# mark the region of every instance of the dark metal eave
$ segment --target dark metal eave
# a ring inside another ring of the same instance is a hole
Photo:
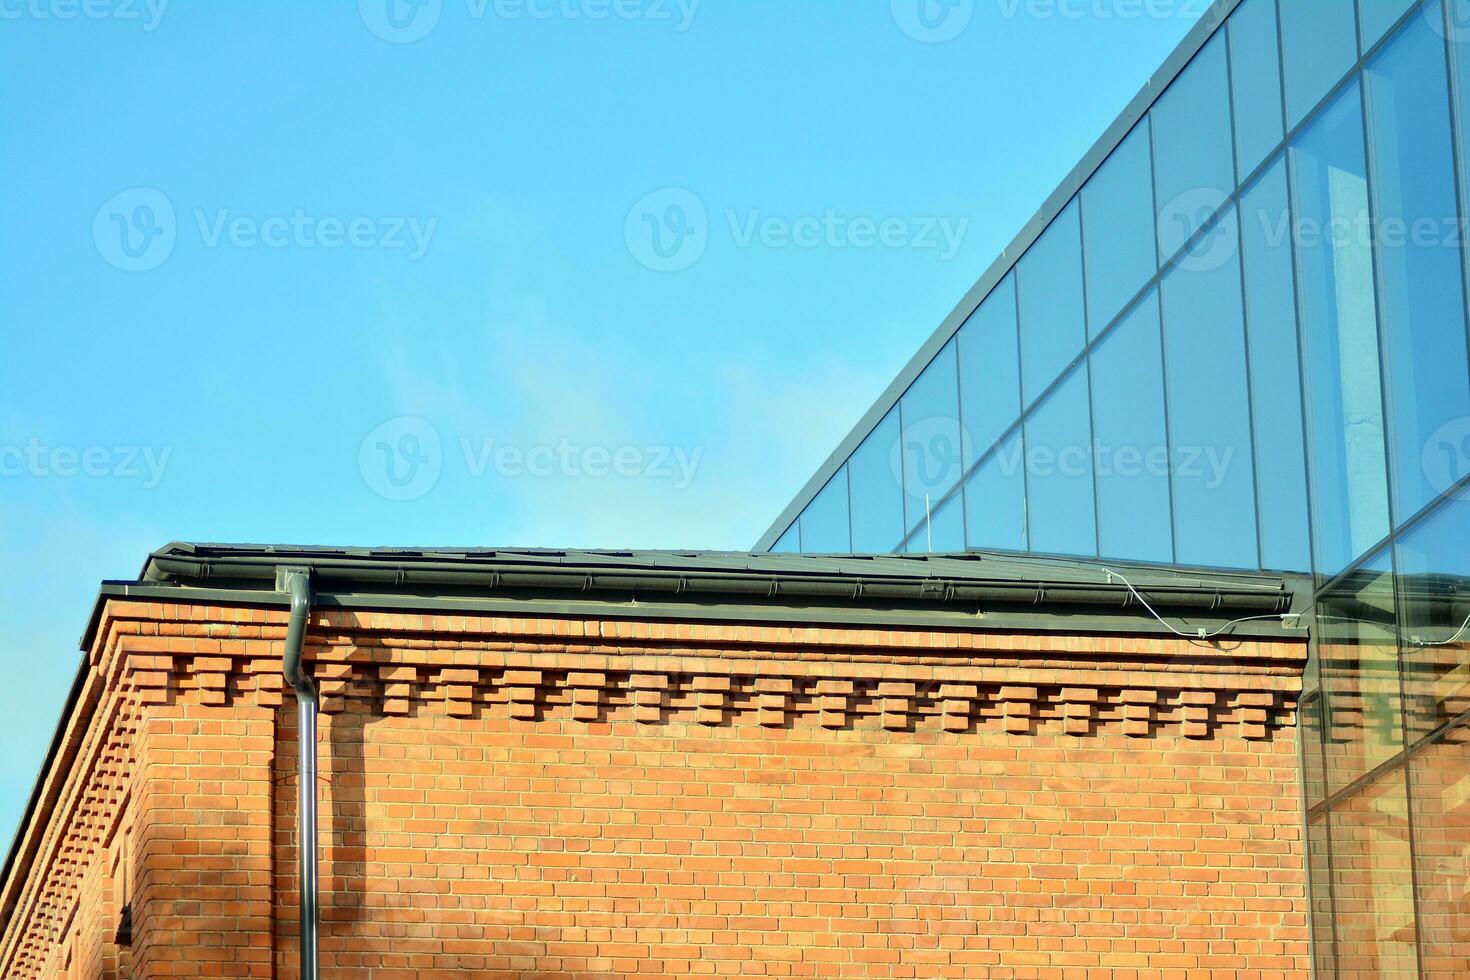
[[[768,551],[894,406],[909,387],[1026,252],[1116,148],[1243,0],[1217,0],[1074,168],[946,318],[755,544],[754,552]]]
[[[235,605],[282,606],[286,599],[274,589],[280,567],[310,567],[319,605],[330,608],[387,609],[466,614],[485,612],[810,624],[817,623],[1064,632],[1169,633],[1124,583],[1109,578],[1108,569],[1120,570],[1158,612],[1190,630],[1256,615],[1232,631],[1238,636],[1280,636],[1289,634],[1274,617],[1297,608],[1308,594],[1301,581],[1257,573],[1223,573],[986,554],[947,556],[780,556],[709,552],[393,549],[175,544],[152,553],[137,581],[103,583],[82,643],[91,647],[106,601],[116,598]]]

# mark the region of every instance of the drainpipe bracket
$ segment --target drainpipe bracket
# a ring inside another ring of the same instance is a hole
[[[305,576],[310,583],[311,569],[305,566],[277,566],[275,577],[275,591],[289,594],[291,578],[295,576]]]

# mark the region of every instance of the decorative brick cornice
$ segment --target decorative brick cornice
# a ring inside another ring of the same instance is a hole
[[[51,805],[30,815],[20,844],[27,866],[18,861],[4,887],[5,928],[0,937],[0,977],[28,978],[46,975],[76,909],[83,879],[100,852],[110,844],[126,805],[134,763],[132,752],[139,704],[118,653],[119,639],[132,630],[125,625],[102,632],[89,656],[90,676],[78,706],[80,710],[67,720],[62,747],[71,764],[43,774],[43,789]]]
[[[1056,731],[1080,737],[1112,729],[1143,738],[1170,731],[1195,739],[1225,734],[1261,740],[1293,722],[1305,644],[1291,642],[1218,645],[1148,638],[1000,634],[493,617],[441,617],[328,610],[313,614],[307,658],[330,713],[352,702],[386,715],[430,711],[460,718],[495,710],[529,722],[560,713],[590,723],[626,718],[643,723],[802,725],[967,731],[989,728],[1019,734]],[[130,684],[144,703],[279,704],[285,688],[280,678],[278,622],[208,622],[183,606],[155,633],[143,632],[125,641]]]

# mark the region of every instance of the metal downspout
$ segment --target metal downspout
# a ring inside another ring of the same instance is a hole
[[[304,980],[318,980],[318,925],[317,734],[318,692],[301,665],[308,618],[313,600],[309,570],[285,569],[278,573],[277,590],[290,593],[291,605],[283,659],[283,674],[294,690],[298,709],[298,838],[300,906],[300,977]]]

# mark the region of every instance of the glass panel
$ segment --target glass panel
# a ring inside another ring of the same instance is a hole
[[[1099,550],[1104,557],[1166,562],[1173,560],[1169,475],[1158,298],[1156,290],[1126,317],[1091,355]]]
[[[855,451],[848,464],[851,502],[851,527],[853,552],[861,554],[891,554],[904,537],[904,513],[899,412],[896,406]]]
[[[1470,202],[1470,0],[1447,0],[1443,30],[1450,41],[1449,45],[1454,94],[1453,102],[1459,152],[1459,164],[1462,201]]]
[[[1081,196],[1089,337],[1094,337],[1106,327],[1152,276],[1158,267],[1154,231],[1149,122],[1143,119],[1090,179]]]
[[[808,554],[829,554],[846,553],[851,550],[851,540],[849,514],[848,471],[844,465],[807,507],[801,519],[802,550]]]
[[[1303,770],[1306,799],[1309,808],[1321,804],[1328,796],[1324,766],[1325,710],[1321,688],[1320,666],[1317,657],[1317,644],[1310,644],[1311,651],[1303,678],[1304,689],[1301,704],[1301,730],[1303,741]]]
[[[1330,814],[1323,813],[1309,820],[1307,831],[1309,886],[1309,897],[1314,957],[1318,977],[1327,980],[1337,978],[1332,913],[1331,872],[1329,845]]]
[[[936,500],[931,522],[925,522],[922,515],[905,549],[910,553],[955,554],[965,552],[964,503],[961,495],[956,495],[940,506]]]
[[[1229,87],[1224,34],[1218,34],[1201,51],[1161,97],[1152,112],[1154,131],[1157,221],[1160,256],[1167,261],[1196,233],[1225,202],[1235,187]]]
[[[1237,219],[1233,207],[1163,281],[1163,309],[1169,431],[1172,458],[1176,561],[1185,564],[1255,568],[1259,561],[1246,359]]]
[[[1407,726],[1410,738],[1416,739],[1435,730],[1449,720],[1470,709],[1470,605],[1470,499],[1458,498],[1399,539],[1401,632],[1404,664]]]
[[[1291,151],[1299,281],[1298,286],[1305,365],[1308,438],[1316,564],[1322,574],[1333,575],[1384,538],[1389,528],[1372,254],[1362,230],[1368,227],[1368,197],[1359,91],[1353,84],[1306,131]]]
[[[1005,441],[990,459],[986,460],[970,478],[965,488],[967,543],[971,548],[1022,551],[1027,549],[1025,482],[1022,433],[1017,432]]]
[[[1443,41],[1426,18],[1414,18],[1366,70],[1370,156],[1389,423],[1394,518],[1402,524],[1445,489],[1434,444],[1448,427],[1470,433],[1470,362],[1467,357],[1459,228]],[[1438,4],[1431,5],[1438,23]]]
[[[1297,126],[1358,60],[1353,5],[1345,0],[1291,0],[1280,5],[1281,33],[1284,64],[1288,128]]]
[[[1461,980],[1470,974],[1470,857],[1470,723],[1459,726],[1412,760],[1411,766],[1421,958],[1425,980]]]
[[[1260,513],[1261,565],[1272,570],[1307,572],[1311,567],[1300,371],[1285,161],[1278,161],[1242,199],[1241,214],[1256,472]]]
[[[913,383],[901,400],[901,416],[904,430],[902,467],[905,493],[906,531],[917,527],[929,509],[937,509],[943,496],[958,483],[962,475],[962,461],[956,344],[951,340]]]
[[[1417,978],[1412,872],[1405,771],[1397,767],[1334,808],[1331,819],[1331,841],[1339,977]]]
[[[1079,207],[1074,199],[1018,262],[1018,299],[1020,319],[1024,402],[1029,405],[1057,378],[1082,349],[1086,341]]]
[[[1326,771],[1328,795],[1338,792],[1358,778],[1395,756],[1402,747],[1396,622],[1391,561],[1386,552],[1318,595],[1317,651],[1326,706]]]
[[[1284,139],[1276,0],[1245,0],[1230,17],[1229,35],[1238,171],[1242,179],[1254,171]]]
[[[1013,274],[1001,282],[967,321],[958,333],[961,410],[963,425],[962,448],[969,450],[963,462],[967,471],[976,458],[989,450],[1020,414],[1020,378],[1015,287]]]
[[[1361,47],[1365,54],[1399,19],[1417,0],[1358,0],[1361,26]],[[1439,16],[1437,9],[1434,16]]]
[[[778,539],[771,549],[772,554],[795,554],[800,552],[800,521],[798,520]]]
[[[1090,557],[1097,553],[1087,371],[1079,366],[1025,423],[1029,540],[1032,551]]]

